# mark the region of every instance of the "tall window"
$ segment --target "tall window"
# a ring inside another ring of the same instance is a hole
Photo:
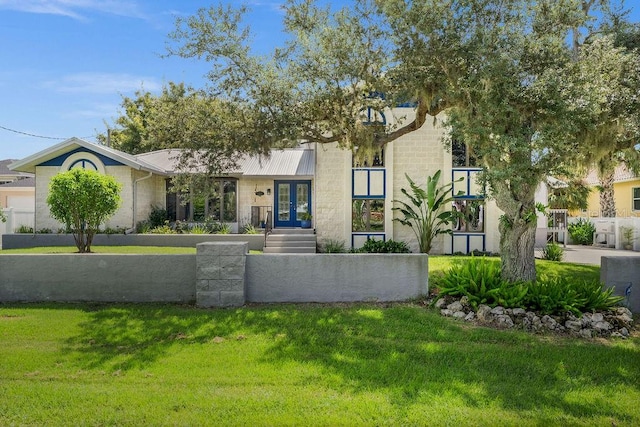
[[[632,209],[635,211],[640,211],[640,187],[636,187],[632,189]]]
[[[353,200],[352,213],[352,232],[384,232],[384,199],[359,199]]]
[[[484,231],[485,214],[484,210],[484,200],[480,199],[455,199],[454,204],[454,209],[460,214],[454,224],[453,230],[459,232],[476,232],[480,233]]]
[[[190,221],[203,221],[207,219],[211,219],[221,222],[237,222],[237,180],[229,178],[214,178],[211,182],[211,186],[209,190],[210,194],[208,195],[196,192],[192,195],[187,193],[174,194],[170,194],[172,185],[170,181],[167,181],[167,209],[169,217],[173,219],[184,219]],[[180,204],[178,200],[182,201]]]
[[[221,222],[237,222],[237,181],[230,179],[220,179],[216,178],[213,184],[213,196],[209,196],[208,203],[207,216]]]
[[[452,167],[476,167],[478,163],[476,158],[473,154],[469,146],[464,142],[458,139],[452,139],[452,145],[451,149],[452,155]]]

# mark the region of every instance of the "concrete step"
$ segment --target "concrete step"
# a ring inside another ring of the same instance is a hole
[[[293,235],[291,234],[298,235],[315,235],[315,230],[311,228],[310,229],[294,228],[275,228],[270,231],[271,235]]]
[[[316,247],[265,247],[263,253],[307,253],[311,254],[316,253]]]
[[[280,241],[282,242],[267,241],[266,247],[316,247],[316,241],[314,240],[312,241]]]
[[[316,253],[317,237],[311,230],[292,229],[286,231],[297,231],[290,233],[283,233],[269,234],[265,242],[264,253]]]
[[[282,234],[278,235],[271,235],[267,236],[267,242],[284,242],[291,241],[312,242],[316,242],[316,235],[291,235]]]

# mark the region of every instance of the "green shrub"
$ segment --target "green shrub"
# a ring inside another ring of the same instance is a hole
[[[151,226],[149,221],[147,220],[143,220],[145,221],[141,221],[136,224],[136,233],[142,234],[146,233],[150,233],[151,229]]]
[[[190,226],[188,230],[190,234],[209,234],[209,231],[206,226],[198,224],[193,224],[195,225]]]
[[[587,300],[582,297],[566,278],[558,277],[541,277],[535,282],[529,284],[529,289],[527,297],[527,308],[546,314],[557,314],[570,312],[576,315],[580,315]]]
[[[163,226],[166,223],[164,222],[169,220],[167,210],[161,207],[152,205],[151,210],[148,217],[149,227],[154,228]]]
[[[49,228],[42,228],[38,230],[35,232],[38,234],[51,234],[54,232]]]
[[[26,225],[21,225],[14,231],[17,233],[34,233],[34,228]]]
[[[218,228],[215,232],[215,234],[230,234],[232,230],[231,226],[228,224],[220,223],[219,227]]]
[[[575,222],[568,224],[567,228],[570,235],[573,241],[578,244],[583,245],[592,245],[593,241],[593,235],[596,230],[595,225],[587,219],[580,218]]]
[[[322,252],[327,253],[342,253],[346,252],[345,242],[340,240],[328,239],[323,243],[322,248]]]
[[[357,252],[364,253],[409,253],[411,252],[408,246],[405,242],[399,241],[387,240],[385,241],[373,239],[368,239],[365,243]]]
[[[581,309],[582,312],[593,311],[604,311],[609,310],[619,305],[625,297],[613,295],[614,288],[606,288],[598,281],[580,281],[573,284],[573,286],[578,294],[584,301],[584,305]]]
[[[488,262],[484,257],[480,258],[473,257],[463,262],[458,262],[440,277],[438,279],[436,285],[439,290],[439,295],[448,295],[456,297],[467,296],[472,307],[476,308],[481,304],[485,304],[493,306],[497,305],[500,294],[500,289],[510,284],[501,278],[500,265],[495,262]],[[505,291],[504,300],[509,296]]]
[[[564,255],[564,251],[562,247],[556,243],[548,243],[542,252],[542,259],[553,261],[558,261],[556,262],[562,261]]]
[[[154,234],[177,234],[177,231],[170,226],[168,221],[166,221],[163,225],[152,228],[149,231],[149,233]]]
[[[248,224],[243,225],[241,229],[242,234],[259,234],[259,233],[256,229],[251,223],[246,223]]]
[[[117,234],[125,234],[125,229],[121,227],[117,227],[113,228],[109,227],[107,227],[103,230],[98,232],[100,232],[102,234],[110,234],[108,235]]]

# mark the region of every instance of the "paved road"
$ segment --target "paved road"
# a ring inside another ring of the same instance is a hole
[[[636,251],[622,250],[618,250],[611,248],[595,247],[591,246],[567,245],[564,254],[563,261],[575,263],[586,264],[600,265],[600,258],[603,256],[615,256],[636,257],[640,257],[640,252]],[[536,257],[540,257],[540,251],[536,250]]]

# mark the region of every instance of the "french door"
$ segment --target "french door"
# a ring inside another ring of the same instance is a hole
[[[311,181],[275,181],[275,227],[301,227],[301,215],[306,212],[311,212]]]

